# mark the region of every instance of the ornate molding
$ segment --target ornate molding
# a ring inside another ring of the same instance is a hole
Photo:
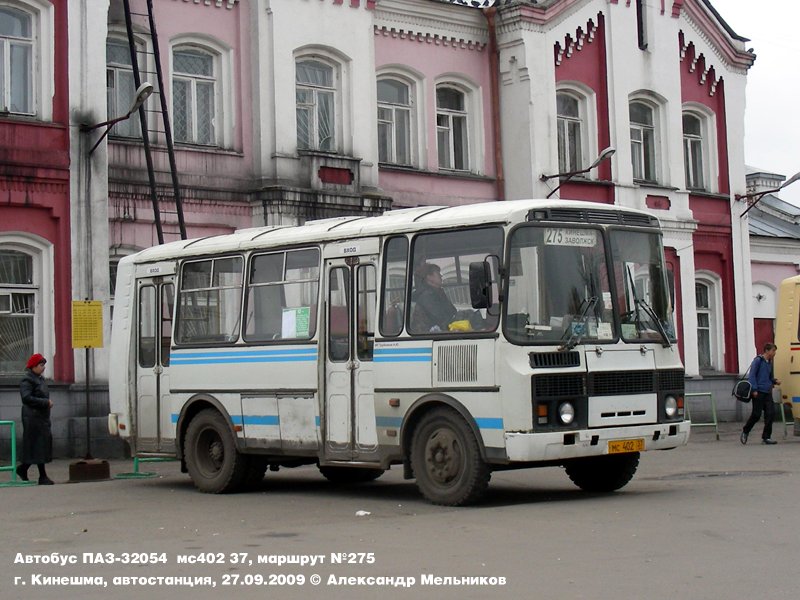
[[[461,49],[483,51],[488,44],[485,42],[477,42],[454,37],[427,33],[421,33],[385,27],[375,25],[374,32],[376,36],[389,37],[446,47],[450,47],[454,49]]]
[[[575,51],[581,51],[586,43],[591,44],[595,38],[597,30],[597,26],[592,18],[586,24],[586,28],[580,27],[576,30],[575,35],[567,34],[564,39],[564,43],[558,42],[555,45],[555,65],[560,66],[564,58],[570,59]]]

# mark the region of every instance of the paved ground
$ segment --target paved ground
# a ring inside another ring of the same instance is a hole
[[[758,427],[749,446],[740,446],[737,425],[725,425],[719,442],[710,428],[695,428],[690,446],[672,451],[644,454],[636,478],[621,492],[606,496],[581,493],[559,468],[494,473],[487,502],[473,508],[441,508],[426,503],[396,467],[372,485],[332,487],[312,467],[270,473],[255,492],[226,496],[198,494],[174,462],[142,465],[160,475],[153,479],[67,484],[69,461],[56,461],[49,470],[59,486],[1,489],[4,540],[0,549],[0,598],[190,598],[460,598],[609,599],[658,598],[795,598],[798,585],[797,561],[800,556],[800,515],[797,508],[800,489],[800,437],[783,438],[782,425],[776,427],[777,446],[761,446]],[[208,577],[217,588],[173,586],[175,576]],[[382,585],[387,577],[416,578],[410,589]],[[444,577],[474,577],[476,585],[448,585]],[[70,585],[70,577],[98,578],[99,585]],[[276,564],[284,559],[319,560],[316,565]],[[131,470],[131,463],[113,461],[112,474]],[[179,555],[213,562],[179,565]],[[60,566],[43,562],[51,557],[76,563]],[[98,556],[117,559],[115,564],[97,563]],[[330,564],[337,555],[353,564]]]

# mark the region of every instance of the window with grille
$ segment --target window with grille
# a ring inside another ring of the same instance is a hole
[[[106,44],[107,113],[109,119],[124,115],[128,110],[135,96],[136,89],[132,63],[129,46],[126,40],[109,39]],[[141,137],[141,127],[137,110],[129,118],[115,124],[110,133],[115,136],[126,137]]]
[[[27,358],[35,351],[34,335],[36,306],[38,289],[34,284],[33,257],[26,253],[14,250],[1,250],[0,255],[0,377],[20,374],[24,369]]]
[[[180,47],[173,50],[173,129],[175,141],[179,142],[206,145],[217,145],[215,126],[217,109],[216,98],[217,77],[215,71],[215,56],[199,48],[191,47]]]

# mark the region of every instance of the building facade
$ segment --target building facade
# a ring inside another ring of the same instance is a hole
[[[259,225],[296,224],[310,219],[348,214],[376,214],[389,208],[552,196],[649,209],[663,221],[680,352],[697,389],[722,389],[753,353],[750,249],[737,195],[745,192],[743,140],[745,76],[755,57],[707,0],[505,0],[479,3],[427,0],[154,0],[151,16],[145,0],[72,0],[0,0],[0,42],[9,47],[31,47],[30,85],[34,108],[0,113],[0,134],[8,141],[3,152],[3,213],[17,216],[0,221],[4,261],[12,266],[39,254],[39,301],[30,346],[52,358],[51,374],[78,415],[77,387],[87,379],[80,350],[70,350],[69,301],[88,297],[103,302],[106,342],[114,300],[113,277],[118,258],[158,243],[158,224],[166,242],[180,236],[181,220],[189,237],[202,237]],[[95,387],[94,423],[101,430],[109,365],[105,349],[93,351],[89,376]],[[142,80],[155,86],[143,109],[109,128],[100,125],[124,114]],[[19,12],[31,15],[31,35],[15,24]],[[1,390],[4,406],[16,403],[10,383]],[[596,156],[611,146],[615,154],[589,170]]]

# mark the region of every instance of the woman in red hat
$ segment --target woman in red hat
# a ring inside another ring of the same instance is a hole
[[[22,451],[22,463],[17,468],[17,473],[23,481],[28,481],[28,469],[33,464],[37,465],[39,472],[39,485],[51,485],[55,483],[46,475],[45,464],[52,461],[52,440],[50,416],[50,410],[53,404],[49,397],[47,385],[42,375],[45,369],[46,361],[42,355],[37,353],[32,355],[27,362],[24,376],[20,384],[20,390],[22,401],[23,446]]]

